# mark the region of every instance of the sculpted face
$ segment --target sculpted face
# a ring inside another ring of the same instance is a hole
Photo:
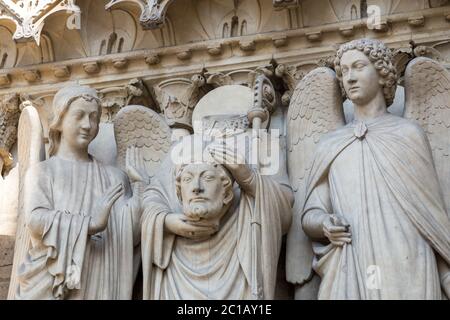
[[[180,194],[182,202],[184,214],[192,221],[198,221],[205,220],[209,222],[218,224],[220,219],[226,212],[230,206],[233,195],[231,184],[231,179],[227,177],[223,170],[219,165],[203,164],[192,164],[185,167],[182,172],[179,180]]]
[[[64,116],[61,126],[61,140],[63,140],[70,146],[77,150],[86,148],[89,144],[97,135],[99,128],[99,117],[100,117],[98,104],[94,101],[87,101],[83,98],[79,98],[72,103]]]
[[[383,90],[380,81],[380,77],[378,72],[371,61],[369,59],[364,53],[358,50],[349,50],[343,54],[341,59],[342,79],[345,91],[348,97],[353,103],[361,105],[367,104],[375,98],[378,93]]]

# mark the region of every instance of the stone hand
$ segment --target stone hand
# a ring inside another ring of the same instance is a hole
[[[248,164],[246,164],[245,158],[240,154],[229,148],[220,144],[213,144],[208,147],[211,156],[215,161],[223,166],[230,171],[237,183],[248,191],[254,194],[256,190],[256,183],[254,179],[255,173]]]
[[[218,227],[214,225],[197,225],[191,224],[187,218],[184,214],[177,214],[173,213],[167,215],[165,219],[165,227],[166,231],[176,235],[194,240],[202,240],[206,239],[210,237],[218,231]]]
[[[89,225],[88,234],[92,235],[102,231],[106,228],[111,210],[112,207],[118,198],[119,199],[124,193],[124,186],[120,183],[108,189],[105,193],[99,200],[97,203]]]
[[[126,155],[126,171],[131,183],[133,184],[137,182],[148,183],[149,177],[147,173],[146,173],[144,160],[139,149],[135,146],[131,146],[127,148]]]
[[[326,218],[323,223],[323,231],[324,235],[328,238],[331,243],[336,246],[342,246],[345,244],[351,243],[352,239],[351,238],[351,234],[349,230],[350,225],[346,222],[344,218],[333,214]]]

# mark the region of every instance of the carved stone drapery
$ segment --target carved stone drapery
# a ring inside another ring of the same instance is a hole
[[[15,32],[12,38],[17,41],[30,41],[34,40],[38,45],[40,44],[41,32],[48,17],[58,12],[66,12],[69,19],[73,18],[73,21],[78,21],[81,13],[80,8],[74,4],[75,0],[44,0],[22,1],[2,0],[0,3],[0,22],[10,26],[15,25]],[[75,22],[72,25],[75,29],[77,26]]]
[[[10,151],[12,147],[16,141],[17,137],[17,128],[20,114],[19,101],[19,96],[16,94],[12,94],[10,95],[6,95],[0,98],[0,174],[4,170],[10,169],[13,163],[13,159]]]

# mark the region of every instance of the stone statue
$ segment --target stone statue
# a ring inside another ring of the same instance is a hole
[[[143,298],[149,299],[274,299],[278,261],[282,243],[282,237],[288,230],[291,220],[292,193],[283,164],[284,160],[276,159],[281,165],[269,175],[263,175],[263,170],[258,171],[251,160],[252,132],[249,128],[250,122],[247,114],[252,107],[252,90],[241,86],[224,86],[211,91],[196,106],[193,117],[195,134],[182,137],[172,148],[144,193],[141,238],[143,277]],[[282,155],[271,148],[273,153],[264,153]],[[232,101],[229,92],[234,93]],[[260,245],[254,245],[257,238]],[[210,101],[218,102],[211,105]],[[272,148],[272,144],[266,146]]]
[[[298,168],[293,177],[297,203],[288,254],[297,254],[296,258],[302,258],[300,249],[306,249],[307,243],[304,233],[312,240],[314,253],[312,267],[321,277],[318,299],[439,299],[450,294],[450,223],[444,199],[449,201],[448,127],[447,123],[450,97],[450,74],[435,61],[425,58],[418,58],[409,63],[405,75],[406,104],[404,117],[419,121],[419,123],[389,114],[386,109],[393,101],[396,89],[397,76],[390,51],[381,41],[362,39],[342,45],[338,51],[335,63],[336,75],[329,69],[316,69],[303,79],[297,88],[289,111],[288,136],[289,157],[303,152],[305,161],[290,162],[290,174]],[[355,120],[344,126],[339,83],[354,105]],[[290,262],[299,267],[292,276],[296,281],[309,280],[311,255],[305,254],[306,260]]]
[[[18,269],[18,276],[19,287],[16,293],[16,299],[131,299],[135,275],[133,267],[135,247],[139,242],[140,203],[137,196],[132,196],[132,191],[127,175],[119,169],[104,165],[88,154],[88,146],[98,133],[101,107],[95,90],[84,86],[73,85],[61,89],[54,97],[54,119],[49,131],[50,147],[49,152],[50,158],[33,166],[27,171],[23,191],[26,228],[32,243],[21,243],[28,248],[25,259]],[[129,160],[128,167],[132,170],[132,164]]]
[[[186,163],[182,165],[171,166],[169,162],[162,163],[166,168],[145,192],[143,205],[144,209],[142,221],[142,250],[144,285],[144,299],[251,299],[258,293],[265,299],[273,299],[275,290],[277,268],[283,234],[287,233],[291,220],[291,209],[292,197],[290,189],[282,185],[269,176],[263,176],[251,168],[236,151],[225,144],[213,143],[205,147],[212,161]],[[261,292],[255,292],[252,283],[252,277],[256,276],[252,262],[253,247],[252,238],[252,220],[256,211],[260,215],[261,241],[261,262],[263,266]],[[223,158],[240,159],[231,164]],[[183,144],[189,145],[190,135]]]

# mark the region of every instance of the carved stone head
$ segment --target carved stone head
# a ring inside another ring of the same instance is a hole
[[[99,123],[101,115],[101,105],[95,89],[86,86],[72,85],[64,88],[57,92],[54,98],[53,105],[54,117],[49,129],[50,148],[49,153],[51,157],[56,154],[63,138],[67,144],[76,149],[86,149],[90,142],[97,136],[99,128]]]
[[[231,206],[234,196],[232,187],[234,181],[232,177],[224,167],[218,164],[200,163],[195,164],[189,164],[181,166],[177,171],[176,176],[176,183],[177,195],[182,203],[184,213],[190,221],[211,224],[218,226],[221,219]]]
[[[334,63],[337,76],[344,91],[347,97],[355,103],[366,103],[375,97],[379,90],[382,90],[387,106],[389,106],[393,103],[395,95],[397,83],[397,74],[396,69],[393,63],[391,50],[378,40],[366,39],[358,39],[342,45],[337,52],[336,58]]]

